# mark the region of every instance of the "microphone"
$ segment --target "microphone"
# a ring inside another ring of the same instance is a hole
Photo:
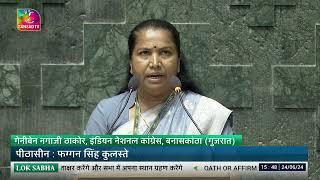
[[[181,82],[178,77],[174,76],[170,79],[170,81],[171,85],[176,88],[174,90],[175,92],[178,96],[181,104],[184,110],[187,114],[188,116],[191,120],[202,136],[204,134],[199,127],[192,117],[191,115],[185,106],[182,99],[181,92],[182,92],[181,87],[182,86]]]
[[[120,116],[124,110],[126,106],[133,91],[137,89],[139,82],[137,77],[136,76],[132,76],[129,81],[128,86],[129,92],[127,93],[128,95],[126,99],[125,105],[122,108],[113,122],[107,133],[108,134],[109,134],[115,124],[118,120]]]
[[[131,90],[136,90],[139,84],[138,78],[136,76],[132,76],[129,81],[128,85],[128,89]]]

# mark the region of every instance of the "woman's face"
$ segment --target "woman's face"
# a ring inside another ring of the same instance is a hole
[[[172,89],[169,81],[172,76],[176,76],[180,69],[180,63],[176,47],[174,43],[173,38],[170,32],[166,30],[160,29],[154,29],[150,28],[136,32],[136,40],[131,59],[130,64],[130,73],[137,76],[139,79],[139,90],[148,92],[150,94],[156,95],[160,95],[167,92]]]

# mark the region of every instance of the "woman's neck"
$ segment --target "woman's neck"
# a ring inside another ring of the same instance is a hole
[[[171,90],[166,92],[162,94],[157,95],[153,95],[142,90],[138,90],[137,93],[137,99],[140,106],[141,113],[142,113],[153,107],[154,107],[164,102],[171,93]]]

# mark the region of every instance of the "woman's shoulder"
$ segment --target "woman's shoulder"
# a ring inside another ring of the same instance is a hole
[[[109,105],[110,104],[118,103],[122,100],[127,96],[127,92],[125,92],[111,97],[107,97],[99,101],[99,104]]]
[[[98,105],[97,103],[97,108],[105,114],[105,113],[110,112],[114,112],[114,110],[118,108],[118,107],[128,95],[128,93],[124,92],[126,93],[121,93],[121,94],[106,98],[103,99],[99,101]]]
[[[192,97],[196,99],[194,106],[195,107],[194,118],[198,120],[198,124],[202,124],[203,131],[207,134],[216,134],[227,133],[231,134],[229,132],[225,132],[223,131],[229,116],[233,112],[219,102],[211,98],[192,92],[188,92],[186,97],[192,98]]]
[[[197,104],[202,106],[207,109],[222,109],[226,111],[231,111],[219,102],[216,100],[208,97],[191,91],[187,91],[186,94],[187,99],[194,98],[198,99]]]
[[[117,113],[116,113],[123,101],[122,100],[127,97],[127,93],[123,93],[118,95],[100,100],[98,104],[91,114],[91,115],[88,122],[86,127],[85,134],[104,134],[108,132],[109,130],[110,120],[114,120]]]

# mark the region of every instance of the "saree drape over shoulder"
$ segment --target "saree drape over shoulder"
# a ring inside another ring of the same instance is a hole
[[[124,110],[119,118],[112,128],[111,127],[121,109],[125,104],[128,93],[123,93],[119,95],[100,101],[96,108],[92,113],[89,120],[84,133],[89,134],[111,134],[133,135],[134,121],[131,114],[129,117],[129,109],[134,106],[137,93],[134,90]],[[182,94],[183,103],[195,121],[204,134],[233,134],[232,127],[233,122],[231,113],[233,112],[216,101],[196,93],[189,91],[187,91]],[[171,134],[182,135],[186,134],[193,135],[198,135],[200,133],[183,108],[178,97],[174,97],[168,107],[167,111],[161,118],[159,123],[153,133],[154,134]],[[160,104],[152,108],[141,114],[139,121],[138,134],[148,134],[150,127],[154,122],[163,104]]]

